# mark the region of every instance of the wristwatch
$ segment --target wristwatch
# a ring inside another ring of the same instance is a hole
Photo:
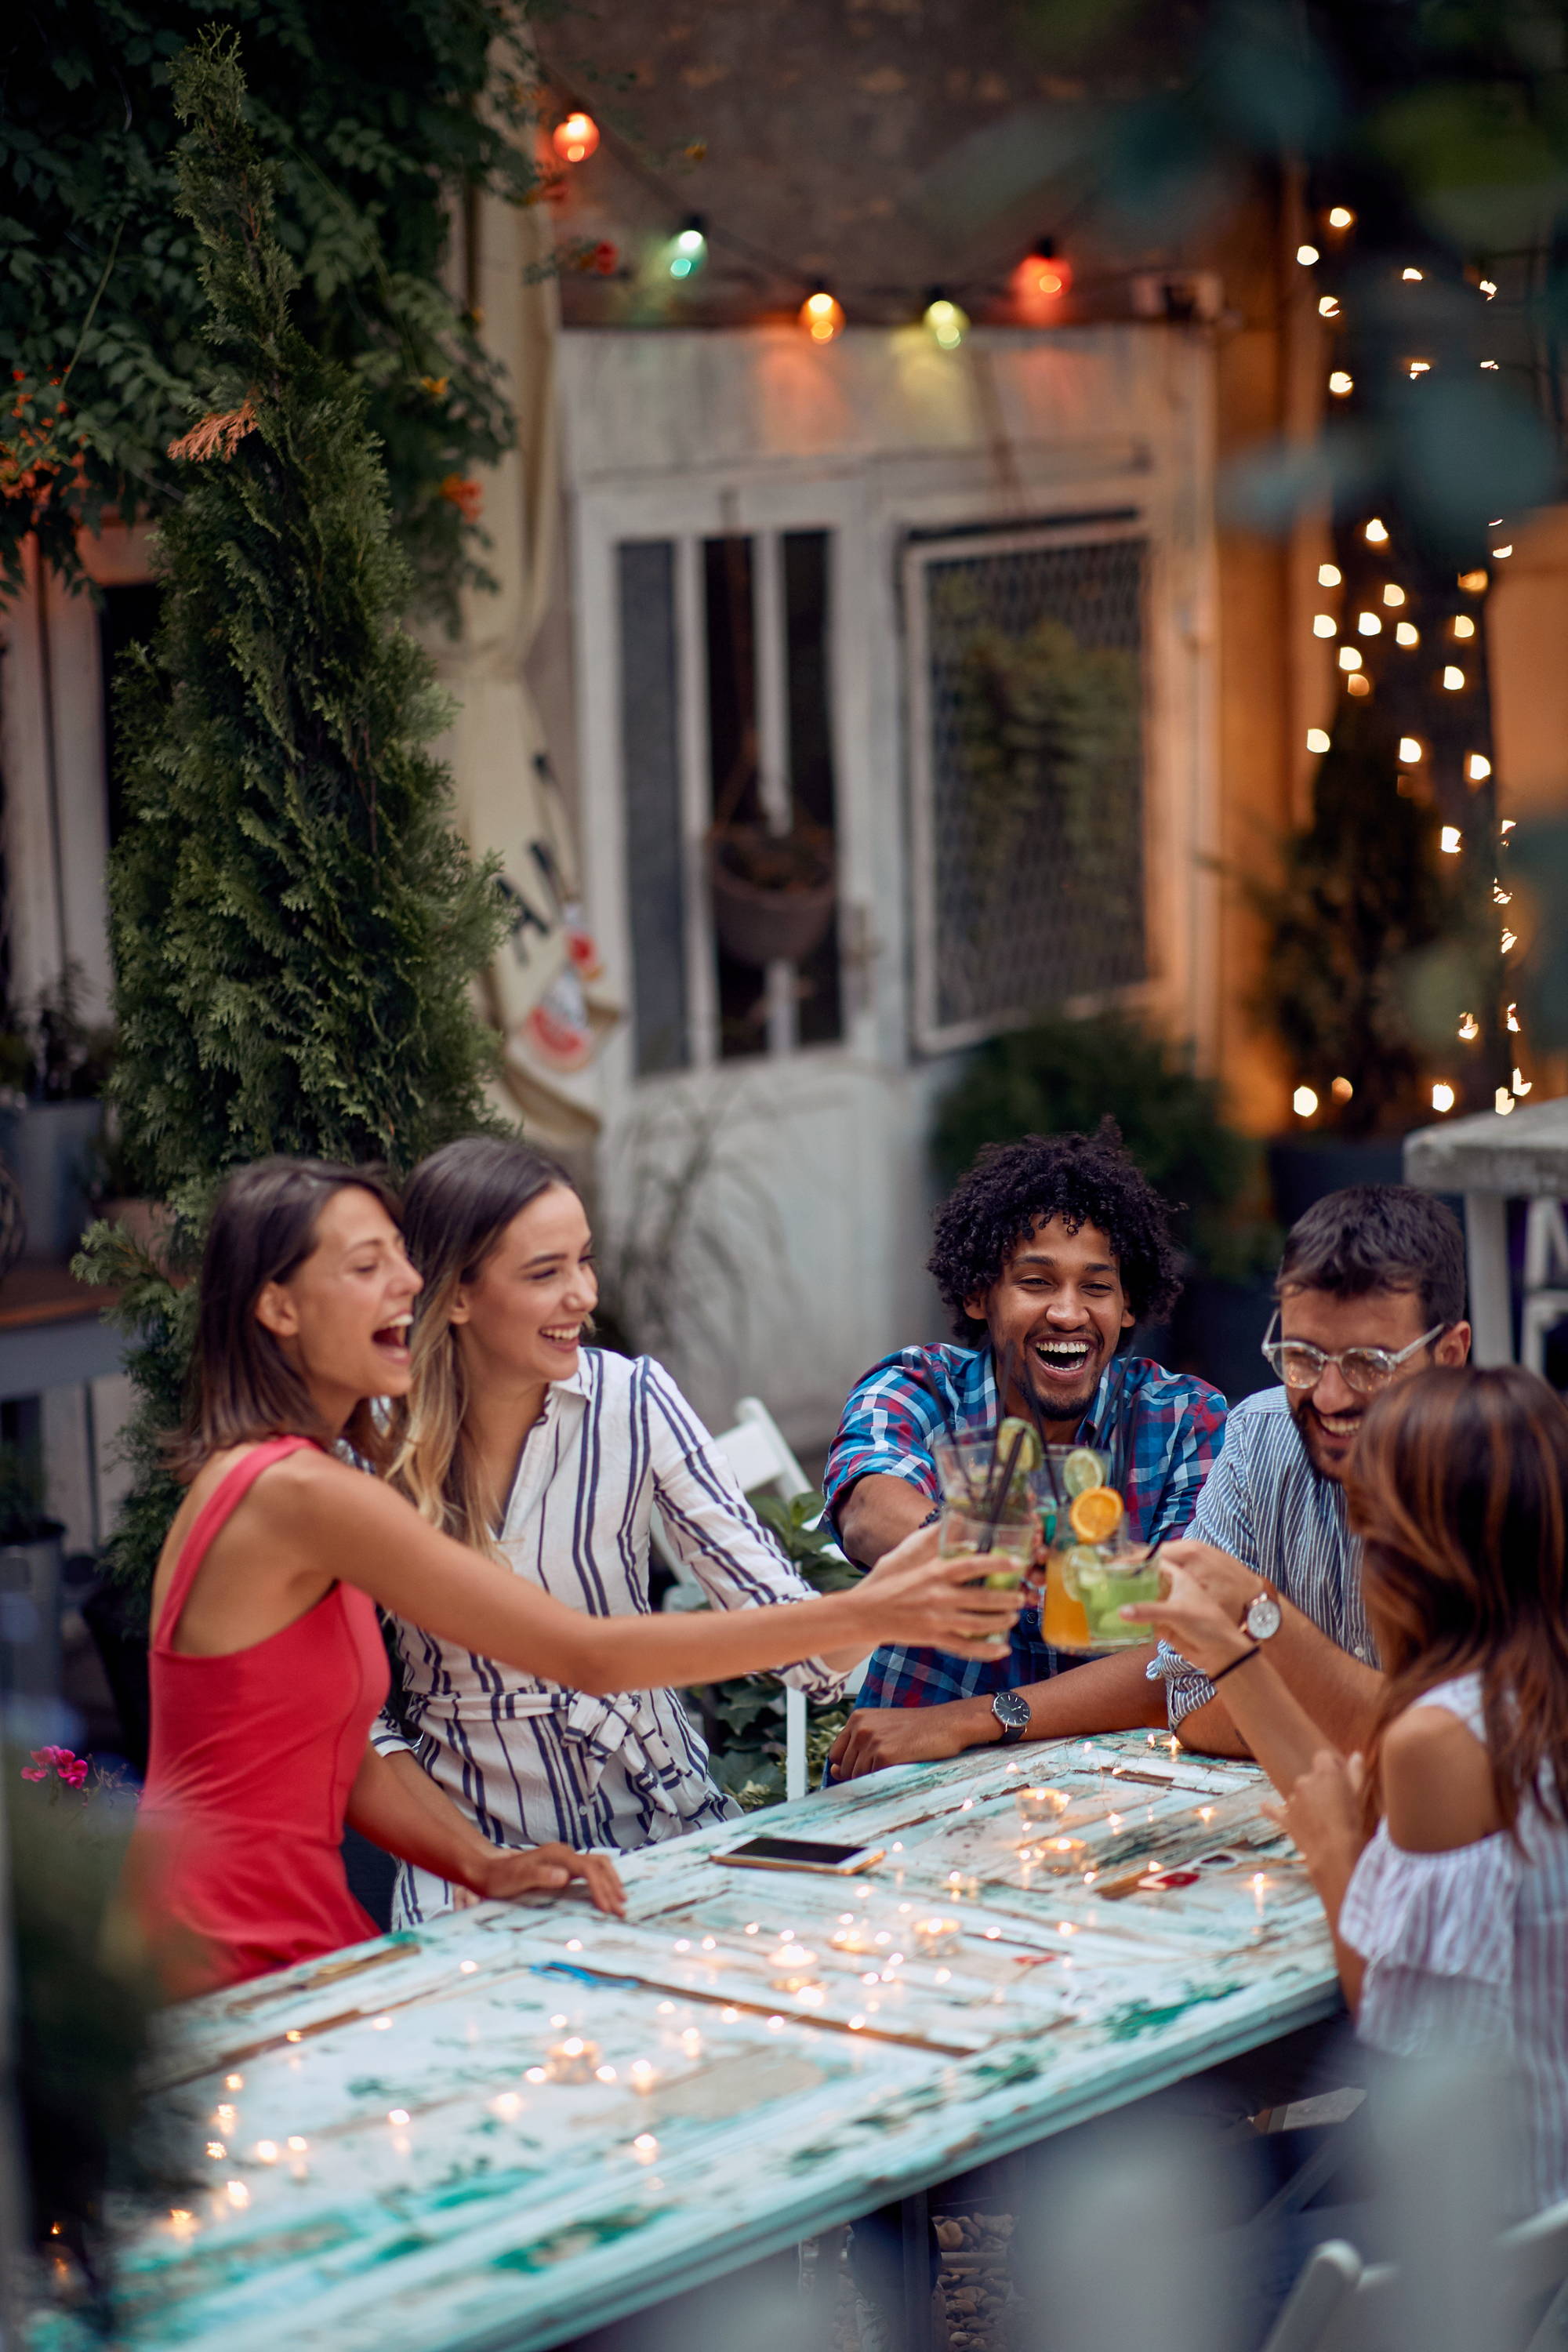
[[[1008,1747],[1020,1743],[1029,1727],[1030,1711],[1027,1702],[1016,1691],[1004,1691],[994,1696],[991,1703],[993,1715],[1001,1727],[1001,1745]]]
[[[1279,1599],[1265,1588],[1254,1595],[1243,1614],[1242,1625],[1255,1642],[1265,1642],[1276,1635],[1282,1622],[1282,1612]]]

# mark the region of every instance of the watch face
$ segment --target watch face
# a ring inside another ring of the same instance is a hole
[[[996,1695],[992,1701],[993,1713],[1005,1728],[1021,1730],[1026,1729],[1029,1720],[1029,1709],[1027,1702],[1016,1693],[1008,1692]]]
[[[1266,1641],[1277,1633],[1282,1622],[1282,1612],[1278,1600],[1269,1592],[1258,1592],[1248,1605],[1244,1621],[1247,1632],[1256,1641]]]

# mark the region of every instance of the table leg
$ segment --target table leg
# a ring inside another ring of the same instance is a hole
[[[933,2292],[931,2279],[929,2193],[922,2190],[900,2200],[903,2297],[903,2336],[900,2352],[932,2352],[931,2312]]]
[[[1470,1318],[1473,1332],[1473,1360],[1481,1368],[1511,1363],[1513,1357],[1510,1270],[1509,1262],[1506,1200],[1499,1194],[1472,1192],[1464,1195]]]

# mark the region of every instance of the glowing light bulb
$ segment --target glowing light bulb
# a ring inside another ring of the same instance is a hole
[[[1521,1026],[1517,1014],[1517,1005],[1511,1003],[1507,1007],[1506,1019],[1506,1027],[1510,1033],[1518,1034]]]
[[[1466,1011],[1460,1017],[1457,1033],[1461,1041],[1473,1043],[1479,1034],[1479,1024],[1475,1013]]]
[[[1517,1065],[1512,1071],[1512,1092],[1516,1097],[1522,1097],[1531,1090],[1532,1082],[1524,1079]]]
[[[1436,1081],[1431,1087],[1431,1107],[1441,1114],[1453,1110],[1456,1099],[1456,1091],[1452,1085],[1446,1081]]]
[[[1336,1102],[1347,1102],[1353,1097],[1354,1089],[1352,1082],[1343,1076],[1340,1076],[1333,1078],[1331,1085],[1331,1095]]]
[[[969,325],[968,317],[961,308],[938,291],[933,291],[923,314],[923,322],[937,342],[942,349],[955,349],[961,343]]]
[[[1458,855],[1462,846],[1462,836],[1458,827],[1452,825],[1445,825],[1441,828],[1439,847],[1444,854]]]
[[[1479,363],[1480,370],[1487,372],[1498,372],[1500,363],[1494,359],[1482,359]]]
[[[1314,635],[1321,638],[1333,638],[1337,634],[1337,623],[1331,615],[1325,614],[1319,614],[1314,616],[1312,625]]]
[[[1423,281],[1423,272],[1419,269],[1413,267],[1406,267],[1402,272],[1402,282],[1411,283]]]
[[[1056,316],[1059,305],[1071,288],[1073,274],[1071,262],[1057,253],[1052,240],[1042,236],[1012,272],[1010,283],[1015,309],[1028,324],[1045,324]]]
[[[679,279],[689,278],[701,267],[707,256],[708,243],[705,224],[700,215],[692,215],[673,240],[668,265],[669,275]]]
[[[1513,550],[1511,543],[1495,547],[1490,551],[1494,560],[1504,560],[1511,556]]]
[[[1349,395],[1353,390],[1353,379],[1349,372],[1342,370],[1333,370],[1328,379],[1328,388],[1331,395],[1342,398]]]
[[[1327,216],[1330,226],[1342,230],[1353,225],[1356,216],[1351,208],[1342,205],[1335,205],[1330,209]]]
[[[1295,1089],[1292,1098],[1292,1108],[1298,1117],[1308,1119],[1315,1114],[1319,1107],[1319,1098],[1315,1091],[1310,1087],[1303,1085]]]
[[[1389,533],[1386,527],[1380,518],[1374,517],[1368,520],[1364,527],[1363,535],[1368,544],[1380,545],[1388,542]]]
[[[1319,755],[1326,753],[1331,746],[1331,739],[1327,731],[1320,728],[1311,728],[1307,730],[1306,747],[1309,752]]]
[[[1422,759],[1424,747],[1418,739],[1404,735],[1400,740],[1397,755],[1404,764],[1414,764]]]
[[[1394,635],[1397,644],[1405,647],[1413,647],[1420,642],[1419,631],[1415,625],[1407,621],[1402,621],[1396,624]]]
[[[1412,379],[1417,377],[1431,371],[1431,362],[1424,359],[1413,359],[1407,362],[1407,373]]]
[[[579,109],[568,114],[554,129],[552,134],[552,143],[560,160],[571,164],[580,163],[595,152],[600,142],[600,131],[593,118]]]
[[[1517,934],[1510,929],[1505,928],[1500,935],[1500,947],[1501,953],[1508,954],[1517,944]]]
[[[1464,639],[1472,639],[1476,634],[1476,624],[1471,616],[1465,614],[1454,615],[1452,625],[1453,633],[1456,638]]]
[[[844,311],[833,294],[825,287],[819,286],[809,294],[802,303],[798,315],[799,322],[815,342],[825,343],[836,338],[842,331],[846,322]]]
[[[1318,307],[1320,315],[1326,319],[1332,319],[1340,316],[1340,306],[1337,299],[1331,295],[1325,295],[1320,298]]]
[[[1463,669],[1454,665],[1446,665],[1442,676],[1442,684],[1446,690],[1458,691],[1465,688],[1466,678]]]
[[[1342,576],[1340,568],[1331,562],[1324,562],[1320,565],[1317,574],[1319,584],[1331,587],[1341,585]]]
[[[1499,1087],[1496,1090],[1494,1100],[1494,1108],[1499,1115],[1506,1115],[1511,1112],[1514,1108],[1514,1098],[1510,1088],[1506,1087]]]
[[[1340,668],[1346,671],[1357,671],[1363,667],[1363,657],[1359,650],[1351,646],[1341,646],[1337,657]]]
[[[1318,248],[1310,243],[1304,242],[1297,247],[1296,257],[1298,263],[1304,267],[1310,267],[1317,263],[1321,257]]]
[[[1484,569],[1475,569],[1458,575],[1457,584],[1463,590],[1475,595],[1484,593],[1488,585],[1489,576]]]
[[[1406,602],[1406,592],[1396,583],[1389,583],[1384,586],[1382,593],[1382,600],[1385,607],[1396,609],[1404,606]]]
[[[1380,616],[1372,611],[1364,610],[1358,614],[1357,626],[1360,634],[1370,636],[1381,634],[1383,624]]]
[[[1479,282],[1479,289],[1489,301],[1495,297],[1499,289],[1497,284],[1489,278],[1480,278]]]
[[[1351,674],[1345,680],[1346,691],[1353,697],[1364,698],[1370,696],[1372,689],[1371,679],[1363,673]]]

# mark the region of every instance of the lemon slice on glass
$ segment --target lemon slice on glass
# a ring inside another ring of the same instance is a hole
[[[1010,1456],[1014,1442],[1021,1437],[1016,1468],[1016,1475],[1027,1475],[1038,1469],[1042,1459],[1040,1442],[1037,1431],[1021,1418],[1009,1417],[1003,1420],[998,1432],[996,1453],[998,1462],[1004,1465]]]
[[[1090,1448],[1079,1446],[1068,1454],[1063,1465],[1063,1481],[1068,1496],[1078,1496],[1090,1489],[1100,1487],[1104,1480],[1106,1465],[1102,1457]]]
[[[1075,1495],[1069,1507],[1069,1519],[1074,1533],[1081,1541],[1093,1544],[1105,1541],[1115,1533],[1124,1515],[1122,1497],[1115,1489],[1105,1486],[1096,1486]]]

